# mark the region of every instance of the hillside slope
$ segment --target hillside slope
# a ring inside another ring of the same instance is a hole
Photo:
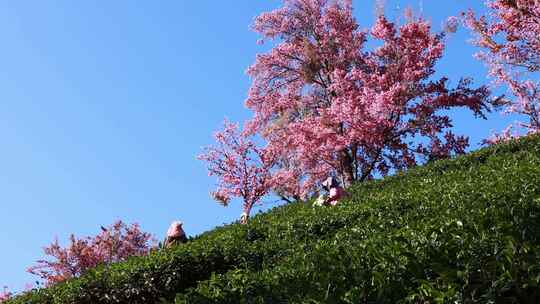
[[[453,160],[438,161],[383,180],[352,186],[350,200],[332,208],[313,208],[304,203],[290,204],[256,216],[247,226],[233,224],[207,232],[186,245],[91,271],[82,277],[19,297],[6,303],[298,303],[540,303],[540,137],[532,137],[519,141],[487,148]]]

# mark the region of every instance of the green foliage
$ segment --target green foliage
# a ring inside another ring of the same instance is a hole
[[[292,203],[256,216],[246,226],[235,224],[221,227],[200,236],[187,244],[91,271],[81,277],[44,289],[37,290],[7,302],[11,304],[56,303],[540,303],[540,137],[537,136],[484,149],[453,160],[438,161],[382,180],[356,185],[350,189],[352,199],[332,208],[313,208],[307,203]]]

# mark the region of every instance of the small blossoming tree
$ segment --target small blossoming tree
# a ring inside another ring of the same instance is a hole
[[[527,121],[511,125],[500,134],[495,135],[486,141],[489,143],[493,143],[519,136],[519,132],[523,130],[527,134],[540,132],[540,1],[532,0],[491,0],[486,2],[489,10],[488,15],[477,17],[472,10],[464,14],[466,25],[472,30],[476,37],[474,43],[484,50],[477,54],[477,58],[484,61],[489,67],[489,75],[494,78],[496,85],[506,85],[515,99],[500,99],[500,106],[504,107],[506,113],[511,113],[523,115]]]
[[[106,264],[121,261],[131,256],[138,256],[145,255],[154,247],[152,235],[141,231],[138,224],[128,225],[121,221],[117,221],[112,225],[108,227],[101,227],[101,231],[97,236],[78,238],[73,235],[70,236],[70,244],[65,248],[61,246],[57,240],[44,249],[45,254],[53,258],[49,260],[41,260],[37,261],[37,265],[33,266],[28,269],[29,273],[36,275],[45,280],[46,285],[51,285],[82,274],[87,270],[101,264]]]
[[[6,288],[5,286],[1,292],[0,290],[0,303],[4,302],[12,298],[13,295],[6,286]]]
[[[218,183],[217,190],[211,193],[214,199],[224,205],[228,205],[232,197],[238,197],[243,199],[243,212],[241,220],[243,224],[246,222],[253,206],[263,197],[269,192],[272,179],[270,170],[273,166],[274,162],[272,157],[263,149],[258,148],[250,138],[244,134],[239,132],[237,124],[225,121],[223,131],[215,133],[215,138],[217,142],[216,146],[206,148],[204,153],[197,158],[206,162],[208,167],[209,175],[218,177]]]

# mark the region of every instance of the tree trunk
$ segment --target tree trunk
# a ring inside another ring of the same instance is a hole
[[[240,218],[240,223],[243,224],[247,224],[250,214],[251,209],[253,204],[249,203],[250,204],[246,203],[244,206],[244,209],[242,214]]]
[[[355,179],[355,176],[353,159],[350,154],[349,154],[347,149],[343,149],[339,154],[339,159],[342,172],[340,172],[343,177],[343,183],[344,188],[351,186]]]

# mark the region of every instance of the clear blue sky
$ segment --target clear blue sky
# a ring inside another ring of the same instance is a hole
[[[42,248],[57,236],[64,241],[69,234],[90,235],[97,233],[100,225],[107,225],[117,219],[140,223],[143,229],[161,237],[172,220],[183,219],[187,233],[193,235],[238,218],[240,210],[239,204],[224,208],[212,201],[208,194],[215,182],[208,177],[203,164],[195,159],[202,147],[212,143],[212,134],[227,115],[231,120],[244,121],[251,114],[242,106],[250,83],[244,72],[256,55],[269,47],[256,45],[257,35],[248,29],[255,15],[280,6],[280,1],[133,1],[0,1],[0,143],[0,284],[19,291],[26,282],[36,281],[24,270],[42,256]],[[474,48],[467,44],[468,32],[462,29],[450,38],[446,56],[439,66],[441,73],[456,81],[462,76],[472,76],[480,83],[486,83],[483,65],[472,58]],[[495,114],[489,121],[474,120],[469,113],[456,112],[456,132],[470,135],[473,145],[510,121]],[[473,2],[476,10],[482,10],[481,1],[446,1],[424,0],[423,11],[438,30],[446,16],[457,14]],[[373,19],[373,0],[358,0],[354,2],[356,16],[363,27],[369,26]],[[395,15],[398,4],[401,8],[410,5],[418,12],[420,1],[389,1],[386,12]]]

